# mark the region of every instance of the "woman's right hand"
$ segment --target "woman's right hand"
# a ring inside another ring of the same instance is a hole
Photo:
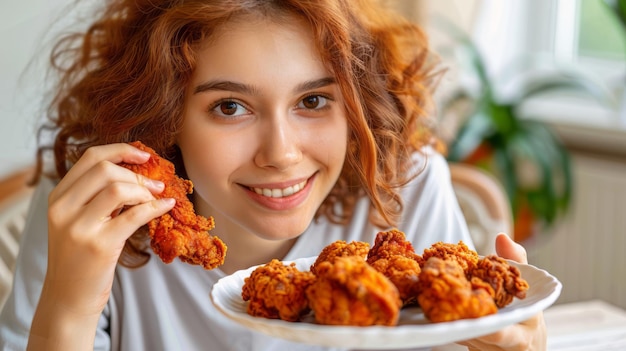
[[[163,191],[163,183],[146,178],[118,165],[120,163],[142,164],[148,160],[150,155],[127,144],[112,144],[89,148],[50,194],[48,214],[48,266],[40,300],[33,322],[29,347],[44,344],[48,350],[53,338],[60,349],[65,341],[74,350],[80,344],[88,349],[92,348],[97,322],[108,300],[112,286],[115,268],[127,238],[148,221],[169,211],[174,205],[174,199],[155,199],[154,195]],[[65,337],[75,338],[78,334],[89,340],[65,340]]]

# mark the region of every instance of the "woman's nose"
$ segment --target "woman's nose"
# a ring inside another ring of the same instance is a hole
[[[266,119],[262,124],[260,139],[260,145],[254,160],[257,166],[265,168],[272,168],[280,170],[284,170],[298,163],[302,160],[302,155],[300,135],[298,129],[288,117]]]

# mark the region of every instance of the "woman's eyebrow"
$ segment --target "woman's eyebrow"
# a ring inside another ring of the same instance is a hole
[[[213,80],[202,83],[195,87],[194,94],[196,94],[208,91],[227,91],[236,92],[249,95],[258,95],[259,91],[256,87],[249,85],[227,80]],[[296,94],[325,87],[336,83],[335,77],[325,77],[318,79],[304,82],[297,85],[295,89]]]
[[[208,91],[230,91],[245,94],[251,95],[258,94],[258,89],[252,86],[236,82],[224,80],[213,80],[211,81],[205,82],[198,85],[194,90],[194,94],[196,94]]]
[[[326,77],[318,79],[304,82],[298,85],[295,90],[296,93],[302,93],[308,91],[313,90],[332,85],[336,83],[336,79],[333,77]]]

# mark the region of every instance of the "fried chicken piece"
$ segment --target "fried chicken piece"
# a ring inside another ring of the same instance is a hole
[[[381,258],[371,263],[372,267],[387,277],[395,285],[398,290],[403,306],[405,306],[417,303],[417,297],[420,291],[420,287],[418,283],[419,277],[421,270],[419,263],[414,259],[400,255],[394,255],[387,258]]]
[[[286,265],[274,259],[267,264],[256,268],[249,277],[245,278],[242,290],[242,297],[244,301],[249,301],[246,312],[251,315],[272,319],[280,319],[288,321],[298,321],[303,316],[310,311],[305,289],[315,281],[315,276],[310,272],[299,271],[293,263]]]
[[[419,292],[419,286],[416,284],[421,270],[420,266],[423,259],[415,251],[411,242],[406,240],[405,234],[398,230],[394,229],[386,232],[379,232],[376,237],[374,245],[368,254],[367,261],[370,265],[390,279],[394,284],[398,288],[403,305],[407,305],[416,303],[416,298]]]
[[[472,285],[467,279],[462,266],[455,260],[444,260],[437,257],[431,257],[426,262],[419,276],[420,284],[422,291],[417,298],[426,318],[433,322],[443,322],[461,319],[474,318],[496,313],[497,307],[489,291],[490,287],[487,285],[477,286],[474,290]]]
[[[310,268],[310,271],[316,274],[318,265],[324,262],[333,262],[335,258],[340,257],[354,256],[361,257],[364,261],[369,251],[369,243],[365,242],[355,241],[348,243],[342,240],[338,240],[328,245],[321,251],[316,260]]]
[[[431,247],[424,250],[422,257],[425,263],[430,257],[437,257],[443,260],[453,260],[459,263],[466,275],[475,267],[479,259],[479,257],[476,251],[470,249],[463,241],[459,241],[458,244],[439,242],[435,243]]]
[[[165,186],[164,191],[154,196],[158,198],[172,198],[176,199],[176,205],[167,213],[150,221],[148,225],[152,250],[166,263],[171,263],[177,256],[184,262],[200,265],[207,269],[212,269],[224,263],[227,247],[218,237],[210,235],[209,231],[214,228],[214,221],[212,217],[208,218],[195,214],[193,206],[187,195],[193,192],[193,185],[191,181],[182,179],[176,175],[174,165],[169,161],[161,157],[151,148],[138,141],[129,143],[139,149],[151,154],[150,160],[142,164],[121,164],[122,166],[146,177],[164,182]]]
[[[399,255],[416,260],[421,266],[422,258],[415,251],[411,242],[406,240],[405,233],[396,229],[384,232],[379,232],[377,235],[373,246],[369,252],[367,258],[367,262],[371,264],[375,261],[382,258],[388,258],[394,255]]]
[[[469,273],[472,283],[478,278],[492,287],[493,297],[497,306],[501,308],[511,303],[514,297],[524,299],[529,286],[526,280],[523,279],[518,268],[508,264],[506,260],[495,255],[489,255],[479,260],[476,266]]]
[[[307,290],[309,304],[314,313],[316,322],[327,325],[349,325],[362,326],[381,325],[392,326],[397,324],[401,305],[398,291],[394,284],[381,273],[377,271],[359,257],[355,256],[338,257],[332,262],[321,262],[317,268],[317,279]]]

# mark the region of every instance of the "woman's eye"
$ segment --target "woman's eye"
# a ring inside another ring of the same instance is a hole
[[[299,108],[310,109],[320,109],[324,107],[328,104],[328,100],[326,97],[318,95],[309,95],[302,99],[300,103],[298,105]]]
[[[215,113],[221,116],[237,116],[242,115],[248,113],[248,111],[245,107],[238,103],[234,101],[221,101],[211,110]]]

